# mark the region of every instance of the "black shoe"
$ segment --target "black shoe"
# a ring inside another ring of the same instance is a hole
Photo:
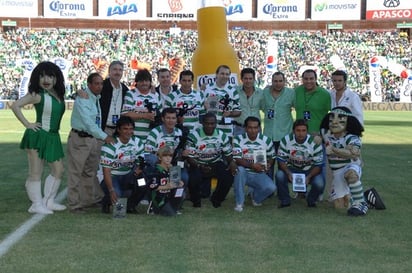
[[[217,201],[212,198],[210,198],[210,200],[214,208],[219,208],[221,205],[221,203]]]
[[[101,209],[102,209],[102,213],[109,214],[110,212],[110,206],[112,206],[108,203],[104,204],[102,204]]]
[[[193,207],[198,208],[202,207],[201,206],[201,202],[193,202]]]
[[[375,188],[373,188],[366,190],[364,193],[364,197],[367,202],[367,203],[370,208],[374,208],[378,210],[382,210],[386,209],[385,205],[384,205],[383,201],[379,195]]]
[[[278,205],[278,208],[283,208],[291,206],[291,204],[289,203],[285,203],[287,204],[282,204]]]
[[[310,208],[316,208],[316,203],[309,203],[306,205]]]
[[[138,212],[136,208],[127,208],[127,214],[138,214]]]

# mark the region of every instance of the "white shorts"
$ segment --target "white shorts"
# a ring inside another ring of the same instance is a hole
[[[362,171],[361,167],[357,164],[349,164],[344,167],[340,169],[331,171],[333,174],[333,178],[331,186],[331,193],[329,199],[329,201],[333,201],[335,200],[343,197],[350,194],[350,190],[348,184],[345,179],[344,177],[345,173],[349,170],[354,170],[357,174],[359,178],[360,179],[362,172]]]

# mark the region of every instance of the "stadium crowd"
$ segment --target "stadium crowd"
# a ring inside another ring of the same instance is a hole
[[[119,60],[129,65],[125,71],[124,79],[131,85],[137,71],[130,65],[133,61],[150,66],[155,80],[156,71],[160,68],[169,66],[169,60],[177,56],[183,58],[185,65],[184,69],[191,69],[191,58],[197,44],[197,32],[192,30],[183,30],[180,36],[170,35],[168,30],[153,30],[143,29],[131,31],[121,30],[89,30],[47,29],[36,30],[20,28],[10,32],[0,33],[0,99],[17,99],[18,89],[24,68],[18,65],[18,60],[30,58],[37,62],[62,57],[72,62],[67,84],[66,97],[80,89],[85,89],[87,76],[91,71],[104,70],[112,60]],[[349,74],[348,85],[359,94],[367,94],[369,78],[368,65],[369,60],[373,55],[385,56],[411,69],[412,50],[409,40],[400,36],[397,31],[338,31],[328,34],[323,31],[242,31],[229,31],[229,39],[238,54],[241,68],[252,67],[257,71],[257,85],[264,86],[267,42],[269,38],[276,38],[279,43],[278,69],[284,72],[289,86],[296,87],[300,82],[299,68],[303,65],[316,65],[320,70],[318,83],[328,89],[331,85],[331,73],[335,70],[330,61],[330,57],[334,55],[340,56]],[[387,70],[382,70],[382,78],[383,100],[394,100],[402,83],[401,79]]]

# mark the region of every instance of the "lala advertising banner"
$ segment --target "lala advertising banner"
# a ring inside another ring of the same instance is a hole
[[[201,4],[201,7],[215,6],[221,6],[225,8],[226,14],[226,19],[229,21],[238,21],[251,20],[252,18],[252,0],[203,0]]]
[[[99,1],[98,8],[98,15],[99,19],[103,19],[134,20],[143,20],[147,19],[147,0],[106,0],[104,1]]]

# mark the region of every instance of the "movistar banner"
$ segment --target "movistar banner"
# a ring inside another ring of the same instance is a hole
[[[23,17],[27,18],[34,17],[38,17],[38,0],[0,0],[0,17]]]
[[[311,19],[314,20],[360,20],[361,16],[361,0],[342,0],[338,1],[334,0],[312,0],[311,5]]]

